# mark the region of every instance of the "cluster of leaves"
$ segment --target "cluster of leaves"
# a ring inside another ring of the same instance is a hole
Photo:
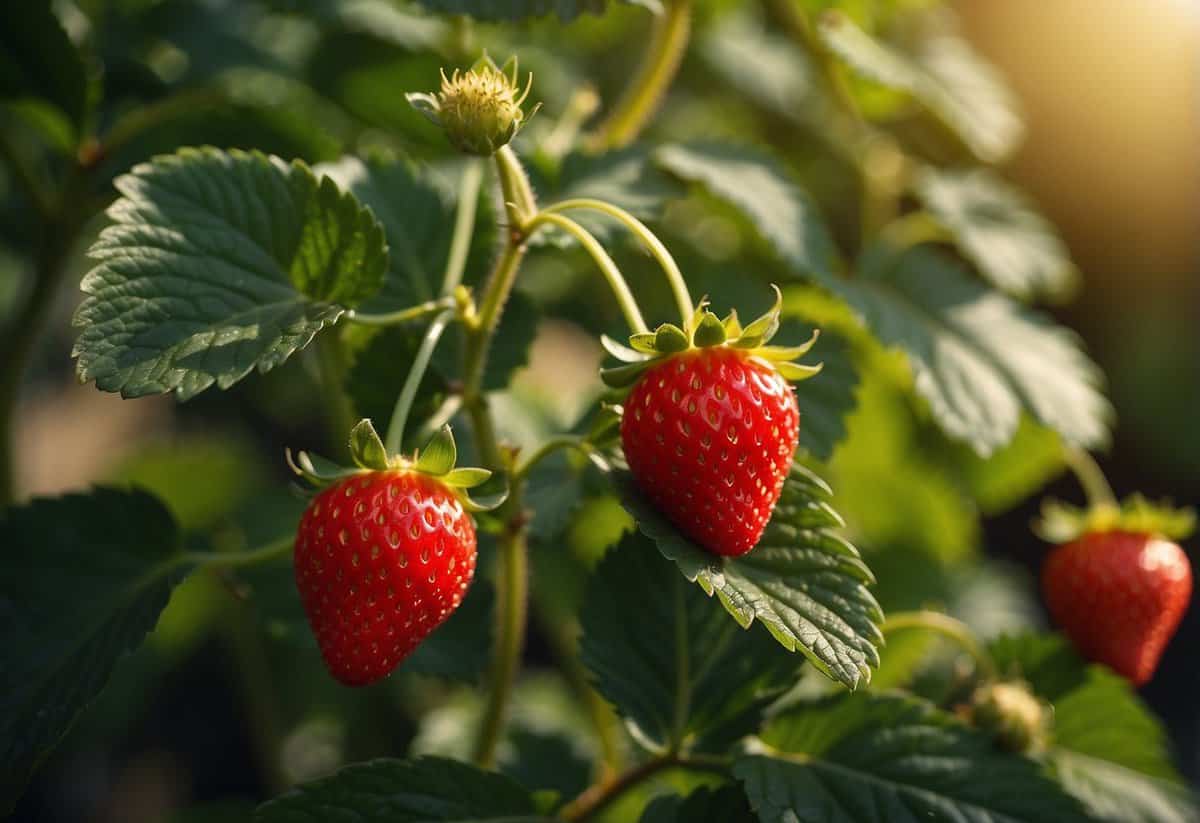
[[[621,470],[603,472],[575,457],[548,459],[531,472],[534,619],[551,648],[566,661],[569,699],[593,707],[590,719],[541,709],[555,702],[533,688],[522,696],[498,763],[503,774],[481,771],[437,733],[438,720],[461,732],[479,721],[475,682],[488,666],[494,595],[485,533],[480,577],[460,611],[409,660],[389,687],[418,709],[410,760],[371,760],[305,784],[260,808],[256,819],[541,820],[569,814],[596,760],[611,766],[637,752],[660,798],[628,794],[607,812],[615,820],[1194,820],[1196,805],[1170,764],[1161,728],[1124,685],[1103,670],[1084,666],[1054,637],[1007,637],[990,648],[1003,673],[1024,679],[1054,707],[1056,743],[1040,759],[1004,752],[953,714],[956,684],[897,691],[929,657],[928,638],[881,648],[883,607],[938,601],[985,632],[1029,602],[979,559],[978,513],[1008,508],[1057,470],[1060,439],[1088,448],[1105,443],[1110,416],[1098,373],[1072,334],[1030,304],[1069,296],[1078,278],[1054,230],[1032,204],[985,167],[1008,156],[1021,136],[1020,118],[1004,85],[927,2],[898,3],[886,12],[860,14],[859,4],[805,1],[814,16],[806,52],[792,39],[793,5],[766,2],[768,22],[744,8],[717,9],[696,24],[693,72],[684,72],[656,124],[656,143],[591,154],[560,142],[580,76],[617,88],[612,48],[659,6],[607,9],[603,0],[425,0],[429,11],[509,20],[609,12],[565,32],[553,21],[538,22],[519,42],[547,105],[518,143],[544,201],[595,196],[627,208],[669,238],[693,285],[718,305],[767,299],[766,282],[787,283],[785,343],[821,330],[824,373],[800,386],[801,451],[761,545],[750,556],[719,562],[684,539],[634,492]],[[466,207],[477,217],[463,282],[477,288],[499,242],[500,203],[461,184],[472,172],[403,101],[401,91],[431,87],[443,61],[472,62],[451,22],[380,1],[225,4],[220,14],[186,1],[119,3],[94,19],[82,53],[46,3],[0,11],[4,144],[36,158],[81,204],[119,194],[93,247],[76,318],[78,376],[128,397],[173,392],[181,400],[214,387],[244,391],[250,374],[280,370],[277,386],[309,380],[296,363],[324,341],[347,362],[340,386],[357,415],[382,423],[427,321],[382,329],[354,322],[437,300],[456,218]],[[0,517],[0,807],[15,803],[31,774],[96,699],[124,656],[218,627],[225,587],[214,584],[213,567],[246,604],[238,630],[315,672],[317,659],[284,561],[237,568],[246,548],[288,539],[299,507],[273,491],[249,490],[199,505],[196,497],[241,475],[258,457],[220,465],[219,449],[143,458],[115,482],[135,479],[157,494],[106,488],[9,509]],[[527,451],[563,429],[590,431],[585,411],[603,391],[593,378],[571,406],[568,390],[539,386],[528,348],[545,313],[611,333],[618,317],[586,279],[589,265],[565,234],[543,232],[534,243],[520,287],[506,307],[483,377],[505,437]],[[379,709],[366,701],[288,676],[285,721],[299,733],[320,705],[337,705],[342,724]],[[414,417],[452,416],[464,341],[450,338],[420,387]],[[611,247],[639,289],[651,273],[606,221],[580,221]],[[882,184],[865,173],[882,151],[902,169]],[[692,140],[700,122],[730,122],[728,140]],[[666,316],[667,294],[646,287],[647,316]],[[484,31],[494,52],[512,46],[511,33]],[[461,684],[449,700],[425,676]],[[855,691],[831,693],[813,669]]]

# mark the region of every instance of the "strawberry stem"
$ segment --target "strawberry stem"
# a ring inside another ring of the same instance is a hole
[[[946,614],[930,610],[909,611],[890,614],[880,627],[885,636],[900,631],[919,629],[939,634],[953,641],[971,656],[975,662],[977,671],[986,679],[993,679],[996,675],[996,667],[990,655],[967,624]]]
[[[445,310],[435,318],[426,331],[417,351],[396,402],[389,424],[385,441],[385,447],[389,455],[399,454],[403,447],[403,436],[408,417],[419,386],[442,334],[453,318],[453,310]]]
[[[541,214],[578,210],[595,211],[616,219],[640,240],[659,264],[667,278],[680,313],[682,324],[686,326],[694,314],[694,305],[685,280],[673,257],[658,237],[643,223],[627,211],[617,206],[601,200],[590,198],[572,198],[551,205],[543,209]]]
[[[718,756],[699,754],[684,756],[676,754],[666,754],[647,761],[609,781],[594,784],[561,809],[557,815],[569,823],[577,823],[591,819],[628,791],[660,772],[671,768],[710,773],[728,777],[730,768],[729,760]]]
[[[1105,508],[1118,509],[1119,505],[1115,495],[1098,464],[1087,451],[1075,446],[1065,445],[1063,450],[1064,460],[1083,488],[1089,508]]]

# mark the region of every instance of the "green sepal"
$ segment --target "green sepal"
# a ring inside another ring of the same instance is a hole
[[[389,468],[388,456],[384,444],[375,429],[370,419],[363,419],[351,429],[349,445],[352,458],[359,467],[370,470],[384,470]]]
[[[1104,504],[1081,508],[1056,500],[1047,500],[1043,503],[1041,516],[1033,525],[1034,533],[1048,542],[1058,544],[1072,541],[1086,534],[1119,531],[1164,537],[1173,540],[1183,540],[1194,532],[1196,525],[1196,511],[1190,508],[1177,509],[1168,501],[1153,503],[1139,493],[1126,498],[1119,506]]]
[[[821,372],[823,368],[823,363],[812,365],[807,365],[788,362],[777,362],[772,364],[777,371],[789,382],[799,382],[810,378]]]
[[[690,342],[686,333],[677,326],[669,323],[664,323],[655,331],[654,351],[661,354],[670,354],[682,352],[689,348]]]
[[[813,347],[819,338],[820,330],[814,329],[810,339],[804,343],[796,346],[785,347],[777,346],[762,346],[758,348],[755,354],[771,362],[785,362],[794,360],[807,354]]]
[[[649,359],[650,355],[642,353],[613,339],[606,335],[601,335],[601,344],[605,351],[617,360],[627,363],[633,363],[642,362]]]
[[[419,451],[415,467],[417,471],[428,474],[441,477],[448,473],[454,468],[457,458],[456,446],[451,429],[447,424],[434,434],[423,449]]]
[[[739,341],[733,344],[745,348],[755,348],[769,342],[779,328],[782,305],[782,295],[778,287],[772,284],[776,299],[771,308],[766,312],[746,326]]]
[[[303,451],[297,452],[294,457],[290,449],[285,449],[285,459],[290,469],[297,475],[312,484],[319,487],[355,474],[360,473],[361,469],[342,466],[326,458]]]
[[[601,369],[600,376],[605,385],[615,389],[625,388],[632,385],[655,361],[649,360],[643,362],[631,363],[609,368]]]
[[[477,513],[491,511],[497,508],[507,500],[509,492],[508,475],[504,472],[493,472],[485,482],[475,488],[471,493],[461,489],[457,490],[465,508],[469,511]]]
[[[479,486],[488,480],[494,474],[489,470],[476,467],[455,468],[440,477],[441,481],[452,488],[467,489]]]
[[[727,339],[735,339],[741,337],[743,330],[736,309],[732,309],[722,322],[725,328]]]
[[[435,96],[427,93],[407,93],[405,96],[408,103],[427,119],[435,125],[442,127],[440,115],[440,104]]]
[[[706,311],[701,316],[695,328],[692,338],[694,346],[705,348],[723,344],[727,338],[725,326],[715,314]]]
[[[633,351],[643,354],[655,354],[659,353],[656,343],[657,339],[657,334],[653,332],[634,333],[629,339],[629,344]]]

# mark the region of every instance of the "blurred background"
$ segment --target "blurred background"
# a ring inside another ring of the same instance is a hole
[[[952,5],[962,32],[1010,83],[1024,116],[1026,140],[1000,171],[1028,193],[1060,232],[1085,280],[1081,292],[1052,313],[1079,332],[1105,373],[1118,418],[1113,449],[1099,458],[1116,490],[1200,504],[1200,86],[1200,3],[1195,0],[962,0]],[[202,143],[253,148],[316,163],[363,151],[401,152],[432,161],[445,153],[440,136],[408,109],[403,92],[435,88],[439,65],[466,65],[482,45],[501,57],[515,51],[535,72],[534,97],[545,103],[520,149],[546,139],[580,81],[591,81],[604,101],[616,93],[649,25],[646,10],[624,5],[573,22],[468,26],[384,2],[287,2],[283,0],[79,0],[54,4],[66,30],[104,70],[106,123],[134,106],[195,89],[188,113],[149,129],[102,161],[106,181],[153,154]],[[296,636],[290,580],[278,570],[272,579],[200,577],[181,587],[149,644],[124,663],[106,692],[39,773],[13,819],[25,821],[225,820],[220,802],[235,808],[351,759],[406,750],[453,751],[456,723],[475,710],[471,689],[408,676],[349,695],[320,675],[313,649]],[[248,542],[297,516],[297,504],[286,494],[283,446],[320,448],[330,437],[309,361],[301,358],[225,393],[210,391],[181,406],[168,397],[127,401],[76,383],[70,354],[84,249],[104,221],[88,223],[24,380],[15,425],[18,495],[48,495],[101,482],[138,482],[166,497],[189,532]],[[978,461],[941,439],[917,407],[885,380],[864,379],[850,432],[830,464],[838,503],[877,574],[885,609],[941,603],[986,633],[1045,623],[1034,585],[1045,547],[1028,532],[1042,489],[1075,502],[1081,497],[1037,432],[1023,430],[1022,447],[1001,455],[1001,471],[1024,477],[1022,496],[988,497]],[[793,111],[808,95],[803,65],[785,61],[772,68],[754,44],[777,33],[751,3],[700,2],[692,49],[652,131],[655,138],[712,136],[770,140],[812,186],[841,240],[856,198],[825,171],[837,164]],[[563,320],[542,323],[532,357],[512,394],[514,434],[572,421],[598,388],[595,334],[620,325],[615,311],[580,266],[534,256],[522,288]],[[1200,785],[1200,611],[1194,603],[1144,696],[1168,727],[1181,769]],[[699,231],[686,204],[666,215],[664,232],[713,296],[739,290],[740,226],[717,215]],[[534,673],[522,687],[543,710],[519,720],[528,735],[545,735],[548,756],[576,759],[586,779],[586,752],[558,751],[546,727],[574,722],[560,680],[537,671],[554,659],[557,638],[535,627],[528,654]],[[12,310],[29,281],[30,209],[0,173],[0,318]],[[597,492],[548,543],[589,562],[625,524],[612,500]],[[548,563],[535,581],[570,603],[578,584]],[[177,813],[190,803],[204,803],[209,817]],[[21,122],[0,110],[0,125],[21,134]],[[897,500],[887,515],[877,512],[879,499]],[[766,287],[755,280],[754,298],[766,303]],[[418,727],[414,719],[426,707],[437,710]],[[649,305],[669,305],[651,288]]]

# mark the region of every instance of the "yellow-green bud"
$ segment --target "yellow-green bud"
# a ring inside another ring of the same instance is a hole
[[[1034,695],[1023,682],[993,682],[980,685],[972,696],[966,715],[973,726],[992,734],[999,745],[1014,752],[1031,753],[1043,750],[1048,743],[1051,709]]]
[[[461,151],[472,155],[489,156],[512,140],[537,107],[526,116],[522,106],[531,88],[532,74],[528,75],[524,89],[518,85],[517,61],[514,57],[500,70],[486,54],[467,72],[456,69],[448,78],[443,70],[441,88],[437,94],[408,94],[410,103],[434,122],[443,128],[451,144]]]

